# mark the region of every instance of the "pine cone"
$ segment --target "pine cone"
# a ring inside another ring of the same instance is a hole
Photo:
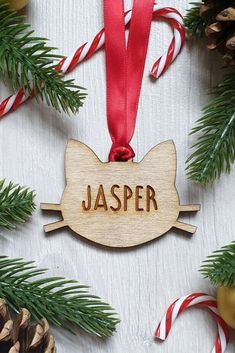
[[[207,36],[209,41],[208,48],[211,50],[218,50],[223,56],[226,66],[235,65],[235,0],[204,0],[201,6],[200,11],[200,16],[204,18],[207,25],[205,29],[206,36]]]
[[[0,299],[0,353],[56,353],[55,343],[53,336],[49,335],[49,326],[47,321],[43,319],[40,324],[30,324],[30,312],[26,309],[22,309],[18,316],[14,320],[12,319],[6,304],[4,300]]]

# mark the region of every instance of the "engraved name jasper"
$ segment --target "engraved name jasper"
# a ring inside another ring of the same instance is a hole
[[[103,185],[99,185],[97,195],[93,198],[91,185],[87,185],[87,201],[83,200],[82,203],[82,208],[84,211],[97,210],[102,210],[106,211],[111,210],[115,212],[122,210],[126,212],[130,209],[134,210],[130,203],[134,203],[135,207],[135,211],[145,211],[150,212],[151,206],[157,211],[157,204],[155,190],[151,186],[147,185],[145,193],[145,201],[141,199],[144,199],[144,195],[141,195],[141,191],[145,189],[143,186],[139,185],[135,187],[135,191],[127,185],[121,187],[116,184],[112,185],[109,191],[114,200],[109,205],[107,201],[108,198],[106,193],[105,193]],[[93,203],[92,200],[96,200]]]
[[[201,205],[180,205],[179,197],[175,186],[176,168],[176,150],[172,140],[161,143],[152,149],[143,159],[140,163],[130,162],[114,162],[102,163],[89,147],[75,140],[70,140],[67,146],[65,167],[67,184],[63,194],[60,204],[41,204],[41,209],[61,212],[63,220],[44,226],[45,231],[49,232],[65,226],[69,227],[76,233],[87,239],[106,246],[115,247],[132,247],[150,241],[162,235],[174,227],[192,234],[196,232],[196,227],[179,221],[179,212],[199,211]]]

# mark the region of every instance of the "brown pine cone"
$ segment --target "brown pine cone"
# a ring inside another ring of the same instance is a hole
[[[44,318],[41,323],[35,324],[30,324],[30,312],[26,309],[22,309],[18,316],[14,319],[12,319],[7,306],[4,300],[0,299],[0,353],[56,353],[55,342],[53,336],[49,335],[49,327],[48,323]]]
[[[207,24],[205,31],[207,37],[209,42],[207,47],[211,50],[218,50],[223,56],[226,65],[235,65],[235,0],[205,0],[201,6],[200,11],[200,16],[204,18]]]

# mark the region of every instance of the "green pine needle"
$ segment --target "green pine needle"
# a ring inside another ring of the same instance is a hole
[[[194,2],[190,3],[192,6],[191,8],[187,10],[187,13],[184,19],[184,23],[185,25],[188,29],[190,33],[191,34],[197,37],[201,38],[205,36],[205,28],[207,24],[208,19],[200,16],[200,8],[202,3],[200,2]]]
[[[199,119],[196,127],[192,130],[192,134],[199,133],[198,142],[193,146],[195,150],[187,160],[188,166],[187,165],[188,175],[190,179],[203,184],[207,184],[214,181],[217,178],[219,178],[222,172],[230,172],[231,166],[235,159],[235,72],[233,72],[226,76],[223,82],[216,87],[215,90],[216,97],[208,105],[204,110],[204,114],[202,118]]]
[[[35,208],[34,200],[35,196],[34,192],[29,190],[29,189],[21,186],[15,185],[11,182],[5,186],[5,181],[1,179],[0,184],[0,226],[7,229],[11,229],[16,228],[17,223],[24,223],[32,214]]]
[[[111,336],[115,330],[118,320],[114,311],[108,304],[102,302],[101,299],[88,293],[87,286],[81,285],[77,281],[67,280],[62,277],[51,277],[43,278],[40,276],[46,273],[46,269],[39,269],[35,267],[34,262],[26,262],[21,259],[10,259],[6,257],[0,257],[0,298],[5,299],[8,305],[17,313],[23,307],[28,309],[35,320],[39,320],[43,317],[56,326],[60,326],[73,331],[77,326],[88,332],[104,337]]]
[[[223,247],[219,250],[216,251],[204,261],[201,267],[200,271],[204,277],[209,279],[213,285],[218,286],[235,286],[235,242],[232,242],[231,244]]]
[[[83,103],[85,95],[82,87],[75,85],[73,80],[62,80],[63,74],[55,70],[56,64],[54,62],[63,56],[54,54],[53,48],[46,45],[47,41],[46,39],[33,36],[34,31],[29,30],[29,25],[24,23],[25,17],[19,15],[16,11],[9,9],[8,5],[4,3],[0,0],[0,74],[5,78],[9,78],[15,90],[23,86],[26,95],[30,95],[32,87],[37,99],[45,100],[48,105],[50,105],[59,111],[63,110],[67,113],[71,112],[76,113]]]

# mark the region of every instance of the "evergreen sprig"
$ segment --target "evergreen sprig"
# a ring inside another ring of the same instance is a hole
[[[219,178],[222,172],[230,172],[231,166],[235,159],[235,72],[233,72],[226,76],[223,82],[214,89],[216,96],[204,109],[204,113],[203,117],[199,119],[196,127],[192,130],[191,134],[198,134],[198,142],[193,146],[195,150],[187,160],[188,164],[187,168],[189,178],[199,183],[206,184],[213,181],[217,178]]]
[[[5,180],[1,180],[0,183],[0,226],[7,229],[11,229],[15,228],[18,223],[24,223],[32,214],[35,208],[34,197],[35,199],[35,193],[27,188],[17,185],[16,185],[11,182],[7,185],[5,185]]]
[[[235,286],[235,242],[228,245],[221,248],[221,249],[216,251],[210,256],[206,259],[201,267],[200,272],[207,278],[211,281],[213,285],[218,286]]]
[[[233,70],[229,75],[225,76],[223,82],[216,87],[212,93],[216,95],[203,110],[203,116],[198,120],[195,128],[193,128],[191,134],[196,134],[198,138],[196,144],[193,146],[194,150],[187,160],[187,172],[190,179],[205,185],[212,182],[216,179],[220,177],[223,172],[230,172],[231,166],[235,159],[235,71]],[[185,20],[185,24],[191,34],[200,38],[204,37],[205,32],[205,28],[210,21],[209,15],[202,18],[200,15],[200,7],[203,2],[197,2],[189,9]]]
[[[56,65],[55,61],[62,57],[54,53],[54,48],[47,46],[47,39],[33,36],[34,31],[30,30],[28,24],[24,23],[25,17],[20,15],[15,11],[9,8],[7,4],[0,1],[0,74],[5,78],[9,78],[15,90],[21,87],[25,90],[26,95],[30,95],[32,88],[36,96],[45,101],[49,105],[60,111],[61,109],[67,113],[71,112],[76,113],[82,104],[85,96],[83,89],[79,86],[75,85],[73,80],[62,80],[64,74],[55,70]]]
[[[110,305],[102,302],[100,298],[88,293],[87,286],[82,285],[76,281],[71,280],[67,280],[62,277],[40,277],[46,273],[46,269],[38,269],[33,262],[26,262],[21,259],[10,259],[6,257],[0,257],[0,297],[6,300],[7,304],[17,313],[23,307],[28,309],[35,320],[39,320],[44,317],[51,323],[57,326],[63,327],[73,332],[77,326],[88,332],[101,336],[111,336],[115,329],[116,325],[119,321]]]
[[[188,29],[191,34],[200,38],[203,38],[205,35],[205,28],[207,24],[207,19],[204,17],[203,19],[200,15],[200,8],[202,3],[200,2],[193,2],[189,4],[193,5],[187,11],[187,13],[184,19],[184,23],[185,25]]]

